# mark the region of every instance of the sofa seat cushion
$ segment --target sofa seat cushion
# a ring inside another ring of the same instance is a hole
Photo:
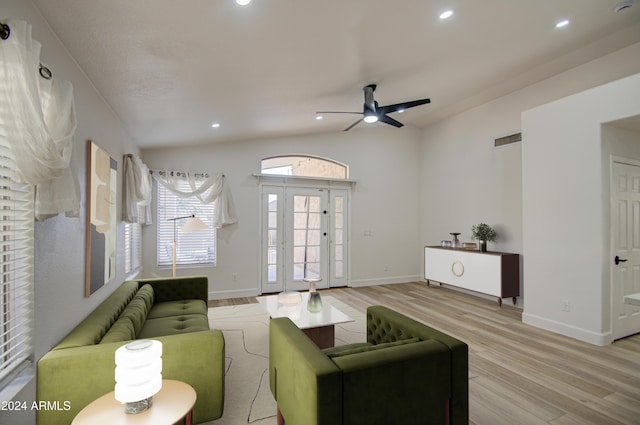
[[[195,314],[207,314],[207,305],[203,300],[197,299],[169,301],[154,304],[147,316],[147,320],[167,317],[176,316],[181,316]]]
[[[148,319],[137,336],[138,339],[142,339],[195,332],[209,330],[208,318],[206,314],[188,314],[181,315]]]

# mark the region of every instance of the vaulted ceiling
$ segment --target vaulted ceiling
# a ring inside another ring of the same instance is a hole
[[[184,144],[202,144],[325,132],[340,132],[359,117],[332,113],[317,121],[316,110],[362,111],[364,85],[377,83],[375,97],[381,105],[428,97],[433,103],[391,115],[403,123],[421,127],[596,58],[607,53],[640,41],[640,3],[621,12],[614,11],[621,0],[255,0],[246,6],[238,6],[234,0],[33,0],[68,50],[119,117],[135,142],[142,148]],[[449,19],[438,19],[444,10],[454,11]],[[555,28],[557,21],[569,20],[567,27]]]

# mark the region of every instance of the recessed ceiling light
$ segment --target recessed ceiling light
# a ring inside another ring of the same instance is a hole
[[[405,112],[405,109],[399,109],[395,112],[401,113]]]
[[[216,122],[214,123],[212,123],[211,126],[213,128],[219,128],[220,126],[220,124]]]
[[[453,14],[454,13],[453,10],[448,10],[443,12],[439,15],[440,20],[441,19],[445,19],[450,18]]]
[[[323,118],[323,116],[321,115],[316,115],[315,119],[318,120],[322,120]]]
[[[236,0],[236,3],[239,5],[243,6],[247,5],[252,1],[250,0]]]
[[[562,20],[556,23],[555,27],[557,28],[561,28],[565,27],[569,25],[570,21],[565,19],[566,20]]]

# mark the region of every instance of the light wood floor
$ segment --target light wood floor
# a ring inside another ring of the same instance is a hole
[[[610,346],[598,347],[521,323],[521,311],[505,302],[501,308],[494,302],[447,289],[416,282],[360,288],[344,288],[322,291],[362,311],[369,305],[382,304],[415,318],[460,339],[469,345],[470,401],[470,424],[481,425],[551,424],[556,425],[577,425],[640,424],[640,334],[617,341]],[[212,301],[211,306],[238,304],[256,302],[255,298]]]

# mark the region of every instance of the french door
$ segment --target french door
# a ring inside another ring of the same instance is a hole
[[[304,279],[321,279],[317,284],[318,288],[348,285],[348,199],[349,191],[345,189],[294,187],[263,185],[262,190],[261,232],[262,236],[261,287],[263,293],[278,292],[286,290],[308,290],[308,284]]]

